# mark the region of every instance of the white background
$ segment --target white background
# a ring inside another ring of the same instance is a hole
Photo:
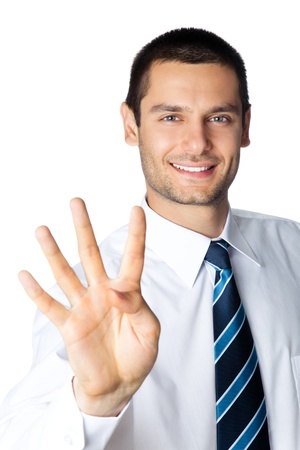
[[[28,0],[24,1],[2,0],[0,6],[0,190],[1,199],[0,234],[1,265],[0,350],[1,354],[0,401],[8,390],[24,376],[31,364],[31,331],[35,308],[23,291],[17,279],[18,270],[25,268],[31,271],[46,289],[54,281],[33,234],[39,224],[49,225],[67,257],[73,265],[78,259],[68,200],[75,196],[81,196],[86,200],[99,242],[111,231],[127,222],[131,206],[139,203],[145,191],[137,149],[125,146],[118,105],[125,99],[132,58],[142,46],[157,35],[173,28],[185,26],[201,27],[216,32],[236,47],[246,61],[252,107],[251,146],[242,150],[241,169],[230,194],[232,206],[288,217],[300,221],[299,196],[299,79],[299,51],[300,33],[296,0],[247,2],[216,0],[212,2],[187,0],[159,1],[128,0],[124,1]]]

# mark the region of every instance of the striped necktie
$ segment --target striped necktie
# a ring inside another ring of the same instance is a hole
[[[214,351],[215,361],[216,393],[217,450],[270,450],[264,394],[256,351],[248,322],[234,279],[228,252],[228,242],[222,241],[212,241],[206,255],[205,259],[216,271],[213,302]]]

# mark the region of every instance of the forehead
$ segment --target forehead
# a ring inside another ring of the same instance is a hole
[[[241,105],[239,90],[239,80],[234,70],[228,66],[217,64],[187,64],[179,62],[168,61],[168,62],[155,62],[150,69],[147,92],[141,103],[172,102],[185,101],[194,103],[196,101],[223,103],[233,103]]]

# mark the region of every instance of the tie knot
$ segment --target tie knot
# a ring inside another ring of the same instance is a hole
[[[227,269],[231,269],[231,265],[229,256],[228,251],[227,249],[229,245],[226,241],[222,240],[218,240],[220,241],[211,241],[209,248],[206,254],[205,259],[207,261],[217,270]]]

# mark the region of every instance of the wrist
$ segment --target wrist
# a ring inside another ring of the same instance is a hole
[[[117,417],[129,402],[132,397],[120,392],[120,390],[106,394],[102,395],[90,395],[85,392],[82,388],[76,376],[74,376],[72,382],[74,396],[79,409],[83,413],[91,416],[104,417]]]

